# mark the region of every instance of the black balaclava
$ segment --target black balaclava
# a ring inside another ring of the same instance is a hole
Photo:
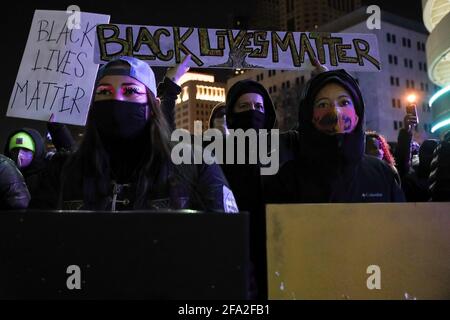
[[[242,80],[234,84],[228,91],[226,99],[226,108],[227,124],[229,129],[242,129],[246,130],[251,128],[256,129],[265,129],[269,130],[274,128],[276,120],[275,108],[268,92],[261,84],[252,80]],[[236,113],[232,111],[235,106],[235,104],[240,97],[247,93],[256,93],[262,96],[264,103],[264,114],[256,110],[252,110]]]
[[[328,168],[335,173],[338,167],[347,166],[356,163],[363,157],[365,141],[364,136],[364,102],[358,85],[351,75],[343,70],[335,70],[321,73],[308,81],[302,95],[299,112],[299,125],[301,149],[302,154],[312,165],[319,167]],[[344,87],[350,94],[359,120],[357,125],[351,133],[331,135],[328,135],[317,130],[312,122],[314,102],[315,97],[322,88],[329,83],[335,83]]]

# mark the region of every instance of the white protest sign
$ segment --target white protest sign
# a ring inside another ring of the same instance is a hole
[[[98,67],[93,61],[96,24],[109,23],[109,16],[82,12],[36,10],[33,19],[25,50],[9,102],[7,116],[47,121],[52,113],[55,115],[55,122],[78,125],[85,125]],[[74,25],[74,14],[77,19]]]
[[[183,57],[190,53],[192,57],[190,67],[215,68],[243,68],[254,69],[258,68],[294,70],[307,69],[311,68],[311,60],[316,57],[321,64],[327,66],[329,70],[341,68],[351,71],[380,71],[381,67],[376,35],[371,34],[301,32],[257,31],[176,27],[141,26],[136,25],[105,24],[97,26],[95,62],[101,64],[111,60],[117,56],[133,56],[143,60],[153,66],[169,66],[179,63]]]

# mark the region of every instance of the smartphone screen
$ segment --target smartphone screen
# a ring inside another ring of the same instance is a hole
[[[417,112],[417,108],[415,104],[410,104],[406,106],[406,111],[408,115],[415,116],[417,120],[417,123],[419,123],[419,120]]]

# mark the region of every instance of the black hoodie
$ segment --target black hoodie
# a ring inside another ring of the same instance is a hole
[[[271,179],[265,187],[266,191],[266,202],[271,203],[316,203],[339,202],[404,202],[404,196],[395,179],[395,173],[389,166],[379,159],[364,154],[365,139],[364,132],[364,102],[358,84],[345,70],[337,70],[322,73],[313,78],[306,84],[300,104],[299,115],[299,157],[284,164],[277,175]],[[353,131],[347,134],[327,135],[317,130],[312,123],[313,107],[313,101],[317,94],[328,83],[337,83],[344,87],[351,95],[359,120],[357,125]]]
[[[35,146],[35,151],[33,155],[33,159],[31,163],[28,167],[21,169],[21,172],[26,180],[31,176],[41,171],[45,166],[46,157],[46,153],[44,141],[41,135],[37,130],[28,128],[21,128],[21,129],[14,131],[8,136],[4,151],[5,155],[11,158],[11,154],[9,150],[9,143],[12,137],[16,134],[20,132],[24,132],[31,136],[34,142]]]
[[[246,93],[258,93],[263,97],[264,103],[265,120],[264,129],[269,130],[275,128],[276,118],[276,114],[274,105],[272,100],[269,94],[263,85],[255,81],[251,80],[242,80],[235,83],[228,91],[226,98],[226,113],[227,125],[229,129],[238,129],[233,125],[234,120],[238,114],[233,112],[234,105],[239,98],[241,96]]]
[[[252,290],[251,295],[253,298],[266,299],[267,283],[266,285],[265,230],[265,221],[262,181],[259,164],[223,164],[222,168],[225,175],[236,198],[237,204],[241,211],[248,211],[250,214],[250,251],[254,269],[253,272],[257,284],[252,283]],[[233,107],[241,95],[248,93],[258,93],[263,97],[264,103],[264,111],[265,119],[263,128],[269,131],[274,128],[276,121],[276,114],[274,105],[270,96],[264,86],[257,82],[250,80],[242,80],[234,84],[228,91],[226,99],[226,118],[228,129],[239,129],[239,125],[236,125],[235,120],[239,113],[233,113]],[[246,154],[248,154],[250,148],[257,147],[254,145],[246,145]],[[266,150],[271,150],[269,144]]]

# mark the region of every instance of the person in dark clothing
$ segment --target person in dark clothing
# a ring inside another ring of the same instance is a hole
[[[237,212],[235,201],[221,170],[217,165],[174,165],[171,158],[171,147],[168,127],[160,106],[160,100],[156,98],[156,86],[153,72],[146,62],[130,57],[121,57],[110,62],[99,70],[96,83],[94,99],[88,115],[86,133],[80,146],[76,152],[68,156],[62,154],[53,156],[51,167],[42,178],[41,193],[34,202],[38,206],[49,208],[64,208],[94,210],[178,209],[192,209],[231,212]]]
[[[38,175],[46,166],[53,153],[46,150],[44,139],[37,130],[29,128],[22,128],[12,132],[8,137],[4,150],[4,154],[15,162],[24,177],[29,189],[32,195],[37,182]],[[50,134],[53,143],[57,151],[71,151],[75,146],[75,142],[68,128],[63,124],[53,122],[53,114],[47,123],[47,128]]]
[[[30,195],[22,175],[12,160],[5,156],[0,153],[0,209],[3,210],[26,209],[28,206],[30,199]]]
[[[438,141],[430,139],[423,142],[419,149],[419,164],[412,167],[412,170],[402,179],[402,188],[405,194],[406,200],[409,202],[426,202],[430,200],[431,196],[429,188],[429,177],[431,170],[431,162],[433,158],[433,153],[438,144]]]
[[[245,150],[237,150],[237,144],[235,144],[235,155],[245,152],[246,159],[245,164],[238,164],[235,160],[234,164],[227,163],[221,166],[235,195],[239,209],[250,212],[250,254],[254,269],[254,283],[252,298],[267,299],[266,250],[265,225],[265,212],[263,196],[263,177],[261,173],[262,164],[259,157],[254,165],[250,163],[250,152],[260,153],[258,151],[260,140],[256,145],[246,141]],[[255,129],[259,140],[266,136],[259,134],[263,128],[270,134],[276,123],[276,114],[274,105],[268,92],[260,83],[250,80],[242,80],[234,84],[228,91],[226,98],[226,119],[228,129],[239,130]],[[271,147],[268,143],[266,151],[271,152]],[[226,139],[233,139],[232,134]]]
[[[443,136],[442,140],[434,150],[433,159],[431,163],[431,171],[429,179],[430,191],[431,197],[431,201],[436,202],[446,202],[450,201],[450,130]]]
[[[364,101],[357,83],[345,70],[336,70],[321,73],[310,79],[303,91],[299,112],[300,149],[299,157],[284,164],[277,175],[268,182],[266,188],[266,197],[267,203],[322,203],[339,202],[343,203],[362,202],[404,202],[404,196],[395,178],[395,174],[391,167],[377,158],[364,154],[365,137],[364,132]]]
[[[417,125],[417,117],[412,115],[406,115],[404,118],[404,127],[400,129],[398,136],[397,145],[395,150],[396,168],[402,181],[406,175],[410,173],[412,165],[412,148],[413,144],[412,137],[413,136],[412,131],[413,127]]]
[[[32,196],[33,196],[39,182],[39,173],[46,168],[48,160],[46,151],[44,141],[41,135],[37,130],[28,128],[22,128],[14,132],[13,131],[7,139],[7,143],[5,147],[4,154],[11,159],[14,160],[17,166],[25,179],[25,181]]]
[[[385,161],[393,170],[396,174],[397,183],[401,184],[401,180],[396,168],[396,164],[395,159],[390,151],[390,147],[388,143],[384,137],[376,132],[370,131],[366,133],[365,137],[366,135],[365,153],[376,157],[381,160]]]

